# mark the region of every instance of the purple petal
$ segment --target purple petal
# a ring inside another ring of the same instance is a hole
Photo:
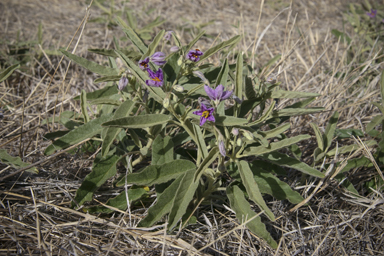
[[[222,99],[222,95],[224,90],[224,86],[222,85],[218,85],[215,90],[215,94],[216,94],[215,100],[220,100]]]
[[[216,98],[216,91],[208,86],[206,85],[204,85],[204,88],[207,94],[211,100],[215,100]]]
[[[193,114],[201,116],[204,111],[202,110],[197,110],[199,111],[194,111]]]
[[[200,119],[200,124],[198,125],[203,126],[207,120],[206,118],[202,117]]]
[[[221,99],[224,100],[228,98],[232,95],[232,91],[224,91],[222,95]]]

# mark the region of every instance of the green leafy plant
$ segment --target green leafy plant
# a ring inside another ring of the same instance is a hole
[[[150,226],[168,216],[168,230],[174,230],[180,221],[186,225],[196,207],[214,200],[226,201],[226,197],[240,222],[256,216],[248,200],[254,202],[271,222],[276,218],[264,200],[263,194],[269,194],[280,200],[288,200],[293,203],[299,203],[304,199],[276,176],[285,174],[283,167],[288,167],[318,178],[324,178],[324,173],[279,151],[311,137],[303,135],[287,138],[284,133],[291,127],[286,121],[292,116],[320,112],[323,108],[306,108],[319,94],[286,91],[279,88],[279,84],[255,74],[252,68],[244,61],[241,52],[236,54],[236,64],[229,64],[230,60],[226,57],[218,68],[209,63],[210,57],[226,48],[232,47],[241,40],[239,35],[203,51],[193,47],[204,34],[203,30],[187,45],[181,45],[180,40],[172,33],[159,32],[150,44],[146,45],[140,35],[120,19],[116,19],[134,47],[136,51],[127,51],[123,49],[93,51],[108,57],[110,67],[103,66],[62,50],[64,55],[79,65],[102,76],[96,82],[107,81],[107,85],[99,90],[87,93],[83,91],[79,97],[82,113],[64,112],[52,121],[60,122],[68,129],[62,134],[48,134],[47,137],[56,139],[44,152],[48,155],[85,140],[95,140],[101,143],[101,150],[94,161],[91,173],[87,175],[75,196],[73,206],[78,207],[91,200],[97,189],[112,177],[118,174],[120,164],[126,165],[126,169],[116,181],[115,186],[123,188],[121,194],[109,200],[105,205],[124,210],[133,202],[149,193],[157,193],[157,202],[149,208],[146,217],[140,221],[139,226]],[[277,243],[268,232],[259,215],[246,224],[250,230],[267,241],[271,247],[276,248]],[[168,55],[156,51],[165,36],[173,38],[174,46]],[[280,109],[276,109],[276,99],[305,99]],[[89,212],[111,212],[110,208],[98,207],[88,207]],[[121,72],[117,67],[115,58],[120,58],[125,64],[127,69]],[[278,60],[279,56],[265,66],[260,74],[266,74],[269,68]],[[89,105],[97,105],[98,112],[93,114],[88,111]],[[152,187],[151,192],[146,191],[145,187]]]

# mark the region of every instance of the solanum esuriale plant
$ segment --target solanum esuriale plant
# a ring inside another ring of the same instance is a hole
[[[56,139],[45,151],[47,155],[87,139],[95,141],[102,148],[93,163],[92,172],[87,175],[75,196],[73,206],[78,207],[91,200],[97,189],[109,179],[121,172],[115,186],[123,188],[121,194],[105,203],[123,211],[140,199],[150,207],[152,198],[144,195],[157,192],[157,201],[148,210],[138,226],[150,226],[167,218],[169,231],[179,227],[179,221],[185,225],[196,207],[215,201],[230,205],[240,222],[248,220],[246,226],[253,232],[268,242],[274,249],[278,245],[267,231],[259,216],[251,208],[251,201],[271,222],[276,219],[264,200],[262,194],[269,194],[280,200],[288,200],[293,203],[299,203],[304,199],[275,175],[285,175],[284,167],[292,168],[309,175],[322,178],[325,174],[296,159],[278,151],[310,137],[306,134],[288,138],[284,134],[291,126],[285,121],[291,116],[318,112],[322,108],[304,108],[319,94],[279,90],[279,84],[256,74],[244,61],[241,53],[234,53],[236,63],[230,66],[228,58],[224,58],[220,67],[209,63],[211,56],[231,48],[241,39],[239,35],[208,49],[199,49],[195,46],[205,33],[201,33],[187,45],[182,45],[174,32],[160,31],[148,45],[127,25],[119,18],[118,23],[136,48],[133,52],[121,48],[113,50],[92,48],[92,52],[108,56],[109,66],[103,66],[62,50],[63,54],[78,64],[102,76],[94,82],[107,82],[106,86],[99,90],[87,93],[83,90],[79,97],[82,113],[63,112],[60,121],[69,129],[66,134]],[[276,99],[306,98],[282,109],[275,109]],[[90,213],[96,212],[109,213],[113,211],[107,207],[87,207]],[[271,66],[278,60],[278,56],[271,60],[259,74],[266,74]],[[116,66],[116,58],[120,58],[126,66],[123,71]],[[98,112],[92,115],[87,110],[88,105],[96,105]],[[118,163],[125,164],[127,171],[116,167]],[[224,56],[230,56],[227,51]]]

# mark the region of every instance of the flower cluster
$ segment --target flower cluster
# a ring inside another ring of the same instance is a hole
[[[193,114],[201,116],[200,121],[200,126],[204,125],[204,124],[207,120],[210,121],[215,122],[215,119],[213,115],[214,109],[207,100],[203,98],[199,98],[201,109],[198,111],[193,112]],[[230,97],[232,93],[232,91],[224,91],[224,86],[222,85],[218,85],[215,90],[206,85],[205,84],[204,88],[209,98],[213,101],[214,101],[216,106],[220,103],[220,101],[224,100]]]
[[[156,65],[159,66],[163,65],[166,63],[165,58],[165,54],[162,52],[155,52],[151,57],[147,57],[143,60],[140,60],[138,63],[140,68],[143,70],[147,71],[150,78],[150,80],[146,80],[146,84],[149,86],[156,87],[161,87],[163,84],[163,72],[161,68],[154,72],[149,67],[149,62],[151,62]]]

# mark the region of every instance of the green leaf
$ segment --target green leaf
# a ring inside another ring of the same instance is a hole
[[[224,62],[218,76],[217,75],[216,84],[216,88],[219,85],[224,85],[222,86],[226,87],[228,78],[229,67],[228,63],[228,59],[226,57],[224,61]]]
[[[159,43],[160,43],[164,36],[165,30],[161,30],[156,36],[149,46],[147,52],[142,56],[142,60],[143,59],[154,54]]]
[[[142,54],[146,53],[148,50],[147,46],[145,45],[143,41],[133,29],[127,25],[125,23],[122,19],[121,17],[117,16],[116,19],[116,21],[120,26],[124,32],[131,41],[137,48]]]
[[[238,98],[242,100],[243,98],[243,57],[241,51],[238,54],[236,64],[235,83],[235,88],[234,93]]]
[[[294,116],[303,115],[321,112],[322,111],[325,109],[321,107],[316,107],[314,108],[305,108],[307,109],[301,108],[287,108],[275,111],[272,114],[273,117],[277,117]]]
[[[374,116],[370,122],[366,127],[366,133],[369,133],[371,131],[384,120],[384,116],[382,115],[376,115],[378,116]]]
[[[250,147],[245,149],[241,155],[237,155],[237,158],[245,157],[254,155],[257,156],[271,152],[275,151],[282,148],[287,147],[291,145],[306,139],[310,139],[310,135],[300,135],[298,136],[297,136],[281,140],[282,141],[274,142],[269,144],[269,147],[260,146],[256,147]]]
[[[195,181],[198,181],[204,172],[209,166],[211,164],[215,161],[219,154],[219,149],[216,145],[215,147],[213,147],[206,158],[205,158],[196,171],[195,176]]]
[[[106,129],[105,134],[102,145],[102,148],[101,152],[102,156],[106,156],[108,154],[110,147],[118,134],[121,130],[121,128],[111,127],[107,127],[109,128],[104,128]],[[126,101],[122,103],[118,109],[114,112],[113,119],[115,119],[125,117],[129,115],[135,105],[133,101],[127,100]]]
[[[355,188],[351,182],[347,179],[343,173],[339,173],[333,178],[337,181],[343,186],[350,192],[354,195],[358,196],[359,194],[359,193]]]
[[[318,147],[321,151],[322,153],[325,149],[324,144],[324,139],[322,134],[318,126],[314,123],[310,123],[310,124],[314,131],[316,136]]]
[[[0,74],[0,82],[1,82],[7,79],[16,69],[20,68],[20,64],[16,64],[14,65],[13,65],[7,68],[3,71]]]
[[[194,124],[192,124],[193,126],[193,131],[197,141],[196,141],[198,148],[200,151],[202,155],[201,156],[204,160],[208,155],[208,150],[204,139],[205,139],[201,131],[201,129],[198,125]]]
[[[101,77],[94,80],[94,83],[109,82],[116,82],[120,80],[121,78],[121,76],[103,76],[105,77]]]
[[[230,203],[230,207],[236,212],[236,216],[240,223],[244,222],[254,217],[256,214],[251,208],[242,191],[239,187],[234,185],[229,185],[226,190]],[[277,244],[266,229],[265,224],[261,222],[261,217],[256,217],[245,225],[250,229],[250,231],[264,239],[273,249],[277,249]]]
[[[196,63],[200,63],[206,59],[210,57],[217,52],[226,47],[238,43],[241,37],[242,36],[237,35],[232,38],[217,45],[213,47],[208,50],[201,56],[199,61]]]
[[[281,134],[290,128],[290,124],[288,123],[275,128],[268,131],[258,131],[258,133],[267,139],[275,137]]]
[[[275,220],[274,214],[272,212],[268,207],[265,202],[260,192],[258,185],[255,181],[253,174],[249,166],[248,162],[244,161],[238,161],[240,162],[236,162],[238,166],[240,175],[244,186],[250,199],[257,204],[260,208],[260,209],[265,211],[265,213],[271,221]]]
[[[155,184],[160,184],[176,178],[180,175],[189,170],[196,168],[195,164],[190,161],[186,160],[176,160],[160,165],[151,165],[143,169],[141,172],[137,173],[127,174],[127,181],[129,184],[144,185],[149,186]],[[117,182],[116,186],[123,186],[125,183],[125,176],[119,181]]]
[[[380,82],[380,88],[382,103],[381,105],[384,106],[384,72],[383,70],[381,75]],[[0,80],[1,82],[1,78]]]
[[[116,155],[109,155],[105,157],[101,157],[100,153],[95,160],[92,168],[92,172],[87,175],[79,189],[77,190],[76,195],[74,199],[75,203],[80,207],[84,202],[92,200],[93,193],[103,184],[110,178],[116,174],[116,164],[120,159],[120,157]],[[75,206],[75,204],[72,205]]]
[[[114,57],[114,58],[118,57],[118,56],[113,49],[99,49],[93,48],[95,49],[88,49],[89,52],[95,53],[100,55]]]
[[[333,29],[332,28],[331,33],[339,39],[340,38],[342,42],[346,41],[348,45],[351,43],[351,38],[346,35],[345,33],[341,32],[340,31],[336,29]]]
[[[99,98],[111,96],[119,93],[118,92],[117,86],[107,86],[103,88],[92,92],[89,92],[85,95],[87,95],[87,100],[95,100]],[[77,96],[73,99],[75,100],[79,100],[81,96]]]
[[[246,78],[245,76],[245,94],[248,100],[254,100],[256,97],[257,96],[255,91],[253,83],[251,78],[247,76]]]
[[[121,118],[115,119],[108,122],[103,123],[102,126],[116,127],[129,128],[144,128],[151,127],[157,125],[166,123],[173,118],[171,116],[163,114],[145,114],[147,115],[132,116]]]
[[[268,94],[269,98],[277,99],[278,98],[284,98],[288,99],[295,98],[303,98],[316,97],[321,96],[321,94],[315,93],[311,93],[295,91],[275,90],[277,91],[273,91]]]
[[[4,149],[0,149],[0,161],[4,164],[12,166],[14,168],[24,168],[30,166],[30,164],[23,162],[20,157],[13,157],[7,153],[8,152]],[[26,171],[29,171],[27,172],[38,173],[38,169],[36,167],[32,167]]]
[[[339,114],[336,110],[332,116],[329,121],[327,126],[325,130],[324,137],[324,146],[325,150],[323,151],[327,151],[330,146],[332,142],[337,124],[339,115]]]
[[[175,197],[176,197],[176,193],[182,180],[184,179],[184,175],[180,175],[169,185],[168,185],[162,193],[158,195],[156,204],[149,208],[148,211],[147,216],[143,219],[142,219],[138,225],[138,226],[145,227],[149,227],[151,226],[162,218],[163,216],[171,211]]]
[[[248,126],[253,126],[261,123],[268,119],[271,115],[275,106],[276,102],[277,101],[272,101],[271,104],[268,109],[261,117],[254,121],[250,123],[248,123]]]
[[[103,128],[101,124],[107,121],[112,117],[107,115],[106,116],[102,116],[93,120],[92,120],[85,124],[80,126],[76,129],[72,130],[65,135],[59,139],[55,141],[49,146],[45,150],[44,154],[48,155],[52,154],[56,150],[63,149],[99,134]]]
[[[254,178],[259,187],[261,193],[265,193],[271,195],[279,200],[284,200],[288,199],[292,204],[297,204],[303,201],[305,199],[297,192],[292,190],[292,188],[286,183],[282,181],[271,173],[270,171],[263,169],[256,165],[252,163],[250,166],[252,171],[254,175]]]
[[[163,137],[162,135],[158,135],[153,142],[152,149],[152,160],[151,164],[154,165],[159,165],[164,164],[170,162],[174,160],[174,151],[173,153],[174,145],[172,140],[170,136]]]
[[[362,130],[358,129],[336,129],[335,131],[335,135],[337,138],[338,139],[351,138],[353,136],[358,137],[362,137],[364,136],[364,132]]]
[[[242,127],[246,126],[247,122],[247,119],[243,118],[239,118],[231,116],[224,116],[216,115],[215,118],[215,124],[219,126],[240,126],[238,127],[244,126]]]
[[[101,98],[87,101],[92,105],[110,105],[119,106],[123,103],[118,99],[116,99],[109,97],[105,97]]]
[[[325,175],[319,171],[300,161],[294,158],[292,158],[284,154],[276,152],[272,152],[267,154],[259,156],[260,157],[273,163],[282,166],[295,169],[302,172],[318,178],[324,178]]]
[[[190,50],[195,44],[205,33],[205,31],[201,31],[186,47],[185,51],[187,54]]]
[[[126,210],[128,206],[127,203],[126,195],[126,191],[124,190],[117,196],[108,200],[106,204],[108,206],[110,206],[116,208],[120,210]],[[145,194],[148,192],[143,188],[131,188],[127,190],[127,191],[130,204],[135,201],[139,199]],[[88,213],[106,213],[104,214],[115,212],[111,209],[103,206],[95,206],[86,209]]]
[[[177,223],[185,213],[190,202],[193,198],[200,181],[198,180],[194,180],[195,170],[196,169],[192,169],[184,173],[183,177],[180,182],[174,199],[171,211],[169,215],[169,224],[168,229],[170,230],[174,228]]]
[[[339,148],[335,148],[327,152],[326,156],[333,156],[336,154],[336,150],[338,154],[343,154],[351,152],[355,150],[356,150],[362,146],[355,144],[353,145],[347,145]],[[377,145],[377,142],[374,140],[370,140],[368,141],[364,141],[364,144],[368,147],[372,146]]]
[[[119,74],[117,69],[112,68],[103,66],[91,61],[73,54],[62,49],[60,51],[66,56],[70,59],[72,60],[79,65],[85,68],[94,73],[104,76],[116,76]]]
[[[281,54],[277,54],[279,55],[274,56],[272,59],[267,62],[263,68],[263,72],[265,73],[265,71],[269,70],[270,67],[281,58]]]
[[[82,113],[84,118],[84,122],[86,123],[89,122],[90,119],[88,114],[87,107],[87,101],[86,94],[85,90],[83,90],[81,91],[80,100],[80,104]]]

